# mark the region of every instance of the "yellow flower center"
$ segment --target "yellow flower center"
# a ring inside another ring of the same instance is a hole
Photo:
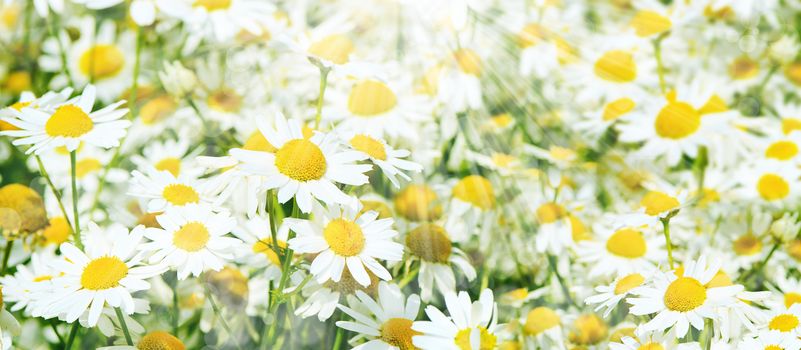
[[[143,105],[139,111],[140,118],[145,125],[152,125],[163,120],[170,115],[177,109],[177,105],[173,99],[167,96],[161,96],[152,99]]]
[[[254,131],[248,138],[242,147],[242,148],[246,150],[266,152],[270,153],[274,153],[278,150],[271,144],[270,144],[260,131]]]
[[[244,305],[247,299],[249,293],[248,280],[246,276],[238,269],[230,266],[226,266],[219,271],[211,271],[207,272],[208,281],[220,295],[221,299],[228,305]]]
[[[242,97],[233,90],[231,89],[222,88],[214,92],[207,97],[207,103],[210,108],[217,111],[228,113],[233,113],[239,111],[242,105],[243,101]]]
[[[681,139],[691,135],[699,129],[701,124],[700,114],[697,110],[687,103],[675,101],[669,101],[666,106],[661,109],[656,118],[654,126],[656,132],[660,137],[672,139]]]
[[[523,328],[524,333],[535,336],[547,330],[557,326],[560,324],[560,318],[553,310],[547,307],[542,306],[532,309],[527,316]]]
[[[648,342],[640,346],[637,350],[664,350],[664,347],[660,344],[652,342]]]
[[[137,350],[184,350],[185,346],[179,339],[168,333],[163,331],[155,331],[144,335],[137,345]]]
[[[350,141],[351,146],[355,149],[364,153],[365,153],[374,159],[382,160],[382,161],[387,159],[386,149],[382,143],[374,138],[364,134],[360,134],[354,136]]]
[[[784,303],[786,308],[790,308],[793,305],[797,303],[801,303],[801,294],[794,292],[789,292],[784,294]]]
[[[441,226],[433,224],[423,224],[414,229],[407,234],[405,241],[407,247],[412,255],[415,255],[424,261],[436,263],[447,263],[451,254],[452,244],[445,230]]]
[[[455,337],[454,341],[457,347],[461,350],[474,350],[473,344],[470,341],[472,330],[478,330],[480,334],[478,350],[494,350],[496,347],[497,337],[489,332],[486,328],[480,326],[473,328],[468,328],[460,330]]]
[[[123,52],[114,45],[100,44],[90,48],[82,54],[79,60],[79,69],[85,75],[100,80],[113,77],[120,73],[124,67],[125,59]]]
[[[479,175],[470,175],[460,180],[453,188],[453,196],[458,199],[471,204],[477,207],[485,210],[493,208],[495,204],[495,197],[492,185],[489,180]]]
[[[764,350],[785,350],[784,348],[778,345],[769,345],[765,347]]]
[[[765,154],[766,157],[776,159],[782,161],[790,160],[797,155],[799,151],[798,147],[795,143],[791,141],[782,140],[773,143],[766,149]]]
[[[232,4],[232,0],[195,0],[193,7],[203,7],[209,12],[220,10],[224,10],[230,8],[231,4]]]
[[[568,213],[565,207],[559,204],[551,202],[543,204],[536,210],[536,216],[540,224],[548,224],[553,223],[567,216]]]
[[[13,94],[18,94],[24,91],[30,90],[31,86],[31,78],[30,74],[26,71],[16,71],[10,73],[7,78],[4,85],[7,90]]]
[[[616,83],[626,83],[635,80],[637,75],[637,68],[633,56],[628,52],[620,50],[613,50],[605,53],[594,63],[594,72],[599,78]]]
[[[45,227],[48,223],[47,216],[42,198],[37,192],[26,186],[19,184],[10,184],[0,188],[0,221],[0,228],[14,231],[17,230],[29,233],[37,231]]]
[[[418,335],[422,334],[422,333],[412,330],[413,321],[405,318],[390,318],[381,326],[380,333],[381,340],[401,350],[412,350],[417,349],[413,344],[412,337]]]
[[[788,182],[780,176],[776,174],[769,173],[761,176],[757,183],[757,190],[763,199],[770,201],[773,200],[777,200],[785,198],[790,193],[790,187]]]
[[[616,283],[614,290],[614,294],[619,295],[627,292],[634,288],[638,287],[644,283],[645,279],[641,274],[637,273],[633,273],[622,278]]]
[[[92,119],[80,108],[74,105],[65,105],[57,108],[47,121],[45,125],[45,130],[48,135],[54,137],[62,136],[63,137],[79,137],[91,131],[94,127]]]
[[[524,48],[530,47],[536,44],[545,38],[547,34],[547,30],[542,26],[538,24],[534,23],[530,23],[523,27],[522,31],[518,34],[517,41],[519,47]]]
[[[602,119],[605,121],[610,121],[615,120],[621,116],[626,114],[633,110],[636,106],[636,103],[632,99],[624,97],[611,102],[605,105],[602,115]]]
[[[632,259],[641,257],[645,255],[647,247],[646,242],[641,232],[637,230],[629,228],[624,228],[617,231],[610,236],[606,243],[606,249],[613,254],[622,257]]]
[[[371,117],[385,113],[393,109],[397,104],[397,98],[394,92],[385,84],[379,81],[373,80],[364,80],[355,84],[351,90],[348,100],[348,108],[351,113],[357,116],[364,117]]]
[[[103,166],[99,160],[94,158],[86,158],[82,159],[76,163],[76,174],[77,178],[83,178],[87,175],[91,173],[99,170],[103,168]]]
[[[511,155],[506,154],[502,153],[493,153],[491,157],[492,163],[496,165],[497,167],[502,168],[508,168],[513,162],[517,161],[517,158]]]
[[[784,72],[785,77],[791,82],[796,85],[801,85],[801,62],[794,62],[785,67]]]
[[[574,322],[574,330],[569,333],[569,340],[575,344],[588,345],[596,344],[606,339],[608,332],[608,327],[604,321],[601,318],[594,314],[585,314],[579,316]]]
[[[795,315],[791,314],[781,314],[772,318],[767,327],[771,330],[776,330],[782,332],[787,332],[791,331],[796,328],[799,324],[799,319]]]
[[[503,128],[509,126],[515,120],[512,116],[507,113],[501,113],[503,114],[496,115],[492,117],[491,116],[491,121],[495,126],[499,128]]]
[[[636,328],[632,327],[624,327],[618,329],[611,334],[609,338],[609,342],[622,343],[623,337],[630,337],[637,340],[635,332]]]
[[[574,215],[569,214],[568,217],[571,227],[571,235],[574,242],[577,242],[591,239],[592,237],[586,226],[579,218]]]
[[[332,62],[332,63],[340,65],[348,62],[350,54],[353,52],[354,48],[353,42],[346,36],[341,34],[335,34],[326,37],[314,43],[309,47],[308,52],[313,55]]]
[[[118,258],[113,256],[104,256],[91,261],[84,267],[80,281],[82,288],[90,290],[103,290],[113,288],[119,285],[119,281],[127,276],[128,272],[128,266]]]
[[[645,208],[646,215],[655,216],[667,211],[673,210],[679,207],[680,203],[677,199],[664,193],[657,191],[650,191],[641,199],[640,205]]]
[[[183,225],[179,230],[174,233],[173,240],[173,244],[178,248],[190,252],[197,252],[205,247],[210,238],[208,230],[204,224],[197,222],[190,222]]]
[[[759,67],[758,63],[754,60],[746,56],[742,56],[735,59],[729,66],[729,73],[731,77],[735,80],[744,80],[752,78],[759,74]]]
[[[321,149],[314,143],[306,139],[294,139],[287,142],[276,152],[275,159],[275,165],[280,173],[294,180],[304,182],[306,181],[317,180],[323,177],[327,168],[327,163]]]
[[[480,76],[482,72],[482,63],[481,59],[476,52],[470,49],[460,49],[454,53],[454,57],[460,69],[465,73],[476,76]]]
[[[722,270],[717,272],[715,276],[704,286],[707,288],[711,288],[724,287],[733,285],[731,278]]]
[[[736,254],[742,256],[748,256],[757,254],[761,251],[762,245],[761,241],[757,237],[751,233],[746,233],[736,239],[733,243],[733,249]]]
[[[282,265],[277,254],[274,250],[271,238],[264,238],[257,241],[253,244],[252,249],[253,252],[259,254],[264,254],[268,260],[272,263],[277,266]],[[278,240],[277,244],[279,248],[286,248],[286,242]]]
[[[711,96],[707,102],[698,110],[701,115],[711,114],[724,112],[728,110],[728,107],[725,101],[719,96],[715,94]]]
[[[178,206],[182,206],[191,203],[199,203],[199,194],[195,190],[195,189],[189,186],[181,184],[170,184],[163,189],[162,195],[164,198],[166,200],[173,205]]]
[[[160,171],[166,171],[170,172],[173,176],[178,177],[180,173],[181,167],[181,160],[177,158],[173,157],[167,157],[160,160],[155,164],[155,168]]]
[[[387,204],[381,201],[373,200],[360,200],[363,206],[359,214],[360,215],[365,213],[369,211],[375,211],[379,214],[378,217],[380,219],[389,218],[393,217],[392,211]]]
[[[58,216],[50,218],[48,226],[44,229],[43,234],[46,243],[49,244],[59,245],[67,240],[71,232],[71,229],[67,222],[66,218]]]
[[[323,231],[323,236],[333,252],[340,256],[350,257],[355,256],[361,253],[365,245],[365,237],[359,225],[352,221],[339,218],[331,221],[327,224]]]
[[[784,118],[782,121],[782,130],[785,135],[790,134],[792,131],[801,130],[801,119],[793,118]]]
[[[438,219],[442,214],[442,207],[438,203],[438,199],[436,193],[429,187],[425,185],[409,185],[397,194],[394,200],[395,210],[402,216],[408,220],[413,221],[426,221]]]
[[[647,10],[642,10],[635,14],[630,23],[630,26],[634,28],[636,35],[643,37],[647,37],[665,32],[671,29],[672,24],[670,19],[656,12]]]
[[[701,306],[705,301],[707,297],[706,292],[706,288],[696,279],[689,277],[679,277],[668,286],[664,296],[664,304],[669,310],[681,312],[686,312],[691,311]]]

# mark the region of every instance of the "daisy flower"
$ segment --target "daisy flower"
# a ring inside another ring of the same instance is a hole
[[[102,347],[97,348],[97,350],[126,350],[149,349],[161,349],[178,350],[186,348],[183,342],[179,339],[171,334],[164,331],[154,331],[144,335],[136,344],[136,346],[121,345]]]
[[[363,153],[356,151],[343,151],[333,135],[319,132],[308,138],[303,134],[301,121],[297,119],[288,121],[280,114],[276,117],[275,128],[259,128],[268,143],[278,150],[274,153],[246,150],[241,148],[231,149],[230,154],[241,163],[241,169],[251,174],[266,177],[264,189],[278,189],[278,201],[284,204],[294,197],[301,211],[307,213],[311,211],[313,197],[328,204],[346,204],[352,199],[336,187],[334,183],[358,186],[368,182],[368,177],[363,174],[373,167],[368,164],[354,164],[354,162],[366,159]]]
[[[3,302],[14,304],[9,310],[13,312],[25,309],[25,314],[30,314],[39,295],[52,289],[52,279],[58,276],[58,271],[54,269],[51,265],[56,256],[47,251],[32,253],[29,265],[18,265],[15,275],[7,275],[0,278],[0,285],[2,285],[2,296]]]
[[[742,184],[741,191],[742,197],[777,206],[790,205],[798,196],[799,191],[798,180],[801,174],[797,165],[794,165],[789,162],[780,162],[772,159],[758,161],[754,164],[749,164],[743,168],[748,170],[740,179]]]
[[[597,293],[585,299],[585,303],[589,305],[598,304],[594,311],[606,309],[603,316],[608,317],[612,310],[616,308],[621,301],[629,296],[632,290],[643,285],[647,278],[641,273],[635,272],[616,278],[610,285],[602,285],[595,288]]]
[[[351,204],[344,206],[330,206],[327,211],[315,215],[317,221],[288,218],[283,221],[298,235],[287,242],[290,248],[299,253],[318,254],[311,263],[310,271],[320,284],[330,280],[338,282],[341,278],[345,265],[357,282],[366,287],[371,283],[365,267],[381,279],[392,280],[389,271],[376,260],[399,261],[403,255],[403,246],[391,240],[399,233],[392,228],[394,220],[390,218],[376,220],[379,213],[372,211],[361,213],[361,204],[353,197]]]
[[[419,173],[423,170],[422,165],[408,160],[400,159],[410,156],[409,150],[397,150],[388,145],[383,139],[379,139],[372,137],[367,134],[357,134],[349,138],[347,143],[352,149],[362,153],[370,159],[370,161],[380,168],[383,174],[391,181],[395,188],[399,188],[398,176],[407,181],[412,180],[404,171]]]
[[[47,150],[66,145],[67,151],[75,151],[82,142],[104,148],[111,148],[119,145],[119,141],[125,134],[125,129],[132,123],[127,120],[118,120],[128,113],[128,108],[116,109],[126,102],[120,101],[93,112],[93,107],[95,103],[96,89],[93,85],[88,85],[81,95],[60,104],[41,109],[36,106],[25,107],[18,111],[12,109],[13,117],[3,119],[21,130],[2,131],[0,135],[6,135],[18,138],[13,141],[13,145],[33,145],[25,152],[40,154]]]
[[[129,195],[147,200],[147,213],[161,212],[169,208],[186,206],[192,204],[208,204],[213,202],[210,183],[206,181],[197,179],[185,172],[176,176],[169,170],[175,170],[174,166],[161,171],[151,167],[146,167],[147,175],[135,169],[132,173],[132,181]]]
[[[540,306],[532,309],[528,312],[524,318],[519,321],[522,323],[522,332],[525,337],[525,341],[528,346],[532,348],[551,348],[564,349],[564,338],[562,330],[561,319],[555,310],[545,306]]]
[[[179,280],[185,279],[191,274],[196,277],[206,270],[218,271],[223,268],[225,261],[233,259],[232,248],[242,242],[238,239],[226,236],[236,224],[236,220],[225,213],[214,213],[209,205],[189,204],[183,207],[168,209],[165,213],[155,218],[162,228],[147,228],[143,234],[151,241],[142,245],[140,249],[154,253],[148,259],[152,262],[161,262],[177,270]]]
[[[413,336],[413,345],[425,350],[433,350],[488,349],[494,349],[498,341],[497,331],[499,331],[497,305],[494,301],[492,290],[484,289],[481,293],[479,300],[472,302],[467,292],[462,291],[457,294],[452,292],[445,294],[445,302],[449,316],[447,316],[433,305],[429,305],[425,310],[430,321],[417,321],[413,323],[412,329],[423,334]]]
[[[178,141],[174,140],[168,140],[161,142],[153,142],[148,144],[142,151],[142,155],[133,155],[130,160],[140,169],[154,168],[159,171],[167,171],[177,178],[183,173],[187,173],[191,176],[197,176],[201,175],[201,169],[196,167],[193,160],[200,149],[189,152],[189,141],[187,137],[181,137]]]
[[[419,259],[420,265],[418,280],[421,290],[421,298],[425,301],[430,301],[435,284],[439,292],[443,294],[450,292],[455,292],[456,280],[453,270],[454,266],[458,267],[470,282],[476,277],[476,270],[470,263],[466,254],[458,248],[454,247],[450,237],[445,229],[437,224],[428,223],[419,225],[408,233],[405,238],[406,248],[413,257]]]
[[[576,251],[578,255],[578,261],[586,263],[590,265],[589,277],[616,275],[628,274],[644,268],[655,268],[654,261],[658,261],[665,256],[663,251],[659,249],[663,242],[662,238],[655,235],[649,230],[645,231],[629,227],[624,227],[616,230],[605,229],[595,230],[599,235],[592,239],[579,242]]]
[[[119,308],[126,315],[134,314],[135,305],[132,293],[150,288],[150,284],[145,280],[163,272],[163,267],[142,264],[142,254],[138,251],[139,245],[145,231],[143,226],[138,226],[130,232],[120,224],[114,224],[104,231],[94,223],[90,223],[86,243],[86,251],[81,251],[70,243],[64,243],[59,247],[64,259],[55,261],[54,268],[61,273],[52,279],[52,287],[47,296],[43,296],[33,311],[33,315],[48,318],[63,315],[66,322],[71,323],[75,321],[88,310],[87,326],[94,327],[97,323],[105,305]]]
[[[340,304],[339,308],[346,314],[352,317],[355,321],[337,321],[336,326],[359,334],[350,341],[353,342],[365,337],[368,341],[352,348],[355,350],[365,350],[369,349],[382,350],[404,350],[413,348],[413,337],[421,334],[411,328],[417,316],[420,306],[420,298],[414,294],[405,299],[400,287],[381,281],[378,286],[378,297],[374,299],[363,291],[356,291],[356,298],[349,308]]]
[[[793,339],[798,339],[801,334],[801,304],[794,304],[788,308],[779,308],[773,311],[766,324],[761,325],[760,327],[769,331],[778,332],[782,338]]]
[[[687,192],[682,190],[670,189],[668,185],[663,188],[654,189],[649,191],[643,196],[634,212],[621,215],[615,218],[616,224],[620,224],[632,227],[638,227],[642,225],[655,226],[662,220],[672,216],[687,203]]]
[[[788,337],[784,336],[780,331],[763,331],[758,333],[755,337],[744,339],[738,343],[738,348],[745,349],[763,349],[767,350],[780,349],[785,349],[789,350],[794,349],[801,349],[801,342],[798,338]]]
[[[295,310],[295,314],[303,318],[309,317],[315,314],[320,321],[324,321],[331,317],[339,305],[341,297],[354,295],[358,290],[373,296],[377,296],[377,289],[380,279],[367,269],[367,273],[371,281],[368,286],[364,286],[357,282],[346,266],[343,271],[342,276],[339,282],[329,281],[323,284],[319,284],[313,279],[302,288],[301,293],[307,299]],[[301,270],[289,277],[293,280],[294,287],[289,288],[284,292],[290,292],[301,286],[297,285],[304,279]]]
[[[673,272],[667,272],[657,273],[651,282],[632,291],[638,297],[631,297],[626,300],[631,304],[630,312],[635,315],[647,315],[656,314],[653,319],[640,326],[641,331],[663,331],[670,328],[675,332],[676,337],[680,338],[687,334],[690,324],[694,328],[700,330],[704,329],[704,318],[716,318],[715,308],[730,305],[736,302],[735,295],[744,288],[739,285],[720,287],[707,287],[708,283],[713,279],[720,269],[721,261],[716,260],[707,266],[706,257],[702,256],[696,261],[689,261],[684,265],[683,274],[679,275]]]
[[[265,274],[269,277],[280,277],[281,273],[280,269],[282,265],[278,254],[275,250],[271,233],[270,222],[269,217],[255,217],[245,221],[234,228],[232,233],[244,243],[238,247],[236,254],[237,260],[242,262],[246,266],[254,268],[260,268],[267,267]],[[282,224],[277,230],[276,236],[277,240],[276,245],[281,249],[286,249],[289,232],[289,226]]]

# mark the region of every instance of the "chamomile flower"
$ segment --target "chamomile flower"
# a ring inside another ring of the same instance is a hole
[[[52,287],[47,296],[43,296],[33,311],[33,315],[47,318],[63,315],[66,322],[72,323],[88,310],[87,326],[92,327],[97,324],[105,305],[119,308],[125,314],[131,315],[136,310],[132,293],[143,290],[147,290],[151,285],[145,280],[161,273],[165,270],[160,266],[143,264],[139,245],[144,233],[144,227],[138,226],[129,233],[127,229],[117,223],[104,230],[90,222],[86,251],[81,251],[70,243],[63,243],[60,248],[64,259],[55,262],[54,268],[61,272],[51,280]]]
[[[430,321],[416,321],[412,326],[412,330],[423,333],[413,337],[413,345],[425,350],[442,349],[450,350],[483,348],[484,349],[493,349],[497,345],[498,339],[497,333],[500,329],[498,322],[498,310],[491,290],[484,289],[478,300],[471,303],[470,298],[467,292],[462,291],[457,294],[452,292],[445,294],[445,302],[449,316],[445,316],[443,312],[430,304],[425,310]]]
[[[244,243],[238,247],[236,254],[237,260],[242,262],[246,266],[254,268],[260,268],[267,267],[265,274],[269,277],[275,277],[281,275],[280,267],[282,266],[278,253],[275,249],[276,245],[279,249],[286,249],[289,232],[289,226],[282,224],[277,228],[276,237],[276,241],[274,244],[271,232],[270,221],[269,217],[255,217],[245,221],[233,229],[233,234]]]
[[[646,278],[644,273],[634,272],[626,275],[622,275],[614,280],[610,285],[602,285],[595,288],[597,293],[585,299],[585,303],[590,305],[597,304],[598,306],[593,310],[598,311],[605,309],[604,313],[604,317],[608,317],[612,310],[614,310],[622,300],[628,297],[633,289],[639,287],[645,283]]]
[[[392,241],[392,237],[397,236],[397,231],[392,229],[393,220],[388,218],[376,220],[379,214],[375,211],[361,212],[361,204],[354,199],[349,206],[331,206],[328,210],[315,215],[320,220],[285,219],[286,224],[298,235],[287,242],[290,248],[299,253],[319,254],[312,261],[310,270],[320,284],[330,280],[336,282],[340,281],[345,265],[357,282],[366,287],[371,284],[367,269],[383,280],[391,280],[392,277],[387,269],[376,260],[399,261],[403,254],[403,246]]]
[[[525,341],[527,345],[533,348],[539,347],[548,348],[564,349],[564,339],[561,322],[562,322],[560,315],[554,310],[545,306],[540,306],[529,310],[525,317],[520,320],[522,324],[522,332],[525,337]]]
[[[761,328],[769,331],[778,332],[781,338],[794,339],[798,339],[801,332],[801,304],[794,304],[787,308],[780,307],[772,311],[770,316],[768,319],[766,324],[761,325]]]
[[[127,120],[119,120],[128,113],[128,108],[118,109],[126,101],[120,101],[96,111],[92,111],[95,103],[96,89],[93,85],[88,85],[81,95],[60,104],[41,109],[35,105],[22,108],[19,112],[12,109],[13,117],[3,119],[21,130],[2,131],[0,134],[18,138],[12,142],[16,145],[33,145],[25,152],[40,154],[47,150],[66,145],[67,151],[75,151],[82,142],[95,146],[105,148],[111,148],[119,145],[119,141],[125,134],[126,128],[132,124]]]
[[[52,288],[52,279],[58,276],[59,272],[52,267],[51,264],[55,258],[54,254],[46,251],[31,254],[31,262],[27,265],[17,265],[17,272],[13,275],[7,275],[0,278],[0,285],[2,285],[2,297],[4,302],[14,304],[9,310],[13,312],[24,309],[28,315],[33,308],[38,296]]]
[[[374,164],[380,168],[383,173],[392,183],[397,188],[399,188],[399,182],[398,177],[407,181],[412,180],[404,171],[419,173],[423,170],[422,165],[402,158],[408,157],[411,153],[407,150],[397,150],[388,145],[384,140],[375,138],[367,134],[356,134],[349,138],[347,142],[351,148],[365,154]]]
[[[661,248],[663,239],[649,230],[642,230],[630,227],[624,227],[617,229],[605,229],[595,230],[596,234],[600,231],[598,238],[579,242],[576,251],[579,256],[578,261],[587,263],[591,266],[589,277],[629,274],[642,269],[655,268],[654,262],[658,261],[665,255]]]
[[[295,314],[303,318],[316,315],[320,321],[324,321],[331,317],[338,306],[341,298],[346,296],[353,295],[359,290],[373,296],[377,295],[377,290],[380,279],[368,270],[367,273],[371,281],[368,286],[364,286],[357,282],[346,266],[339,282],[328,281],[322,285],[313,280],[304,286],[301,292],[307,299],[295,310]],[[297,280],[294,287],[288,288],[286,292],[290,292],[301,286],[296,285],[303,279],[299,272],[291,276],[292,280]]]
[[[209,182],[197,179],[185,172],[176,176],[171,172],[174,168],[167,168],[161,172],[150,166],[145,174],[135,170],[132,174],[132,182],[130,193],[133,196],[142,198],[147,201],[147,213],[161,212],[168,208],[181,207],[192,204],[210,204],[213,200]]]
[[[684,265],[683,274],[679,275],[673,272],[665,272],[657,273],[649,283],[632,291],[638,297],[631,297],[626,300],[631,304],[630,313],[637,315],[647,315],[656,314],[653,319],[638,327],[643,331],[663,331],[671,328],[677,337],[683,337],[688,331],[691,324],[693,328],[700,330],[704,328],[704,318],[715,318],[714,308],[733,304],[736,300],[735,295],[744,288],[738,285],[719,287],[711,287],[707,286],[720,269],[721,261],[716,260],[707,266],[706,257],[702,256],[696,261],[690,261]]]
[[[263,189],[278,189],[278,202],[285,203],[294,197],[301,211],[307,213],[311,211],[314,198],[328,204],[345,204],[351,199],[333,184],[337,183],[356,186],[368,183],[368,177],[363,174],[373,166],[353,163],[366,158],[363,153],[355,151],[343,151],[333,135],[319,132],[308,138],[303,133],[300,120],[294,119],[288,122],[280,113],[275,120],[275,128],[259,128],[268,143],[277,149],[274,153],[248,150],[237,148],[230,151],[231,156],[240,162],[241,169],[251,174],[266,177]]]
[[[196,277],[208,270],[218,271],[223,268],[224,263],[233,258],[232,250],[241,240],[226,236],[236,224],[236,220],[225,213],[214,213],[209,205],[188,204],[182,207],[171,208],[155,218],[162,228],[147,228],[143,234],[151,241],[141,245],[140,250],[152,252],[149,258],[150,262],[161,262],[177,271],[178,279],[183,280],[191,274]]]
[[[405,240],[406,248],[412,256],[420,260],[420,268],[418,280],[421,290],[421,298],[425,301],[431,300],[434,287],[441,293],[455,292],[456,279],[453,270],[454,266],[461,270],[466,278],[471,282],[476,276],[476,272],[465,253],[454,246],[448,233],[443,227],[432,223],[426,223],[418,226],[406,234]]]
[[[197,152],[197,150],[189,152],[189,142],[185,137],[178,140],[169,140],[162,142],[157,142],[147,145],[142,151],[142,156],[135,155],[130,158],[138,168],[143,169],[153,168],[158,171],[167,171],[177,178],[181,176],[182,172],[187,173],[191,176],[200,176],[201,170],[192,160]]]
[[[801,341],[797,338],[786,337],[780,331],[763,331],[758,333],[755,337],[747,338],[738,343],[738,348],[747,349],[762,349],[766,350],[779,349],[784,349],[788,350],[795,349],[801,349]]]
[[[378,286],[378,295],[376,299],[360,290],[355,292],[358,299],[353,299],[353,303],[348,307],[340,305],[341,310],[352,317],[355,321],[337,321],[336,326],[359,334],[350,341],[357,341],[362,338],[369,339],[365,342],[352,348],[358,350],[374,349],[387,350],[409,349],[413,348],[413,336],[422,334],[411,328],[417,317],[420,306],[420,298],[413,294],[405,298],[399,287],[382,281]]]

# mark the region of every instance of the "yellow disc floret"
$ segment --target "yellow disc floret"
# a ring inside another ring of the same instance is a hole
[[[118,258],[113,256],[104,256],[90,261],[84,268],[81,276],[80,283],[84,289],[93,290],[103,290],[113,288],[119,285],[119,281],[126,277],[128,273],[128,266]]]
[[[417,349],[413,344],[412,339],[414,336],[422,334],[422,333],[412,330],[413,321],[405,318],[390,318],[382,324],[380,331],[380,337],[384,342],[400,349],[401,350],[412,350]]]
[[[423,224],[409,232],[406,238],[405,243],[411,254],[415,255],[424,261],[439,263],[447,263],[451,253],[452,245],[451,241],[446,232],[441,226],[433,224]]]
[[[125,59],[123,52],[114,45],[100,44],[90,48],[82,54],[79,60],[79,67],[81,72],[85,75],[100,80],[113,77],[120,73],[124,67]]]
[[[162,192],[164,199],[173,205],[180,206],[192,203],[199,203],[199,194],[190,186],[182,184],[171,184],[166,186],[165,186]]]
[[[210,238],[210,235],[208,230],[204,224],[197,222],[191,222],[182,226],[179,230],[174,233],[173,240],[173,244],[178,248],[190,252],[197,252],[205,247]]]
[[[486,178],[479,175],[470,175],[460,180],[453,188],[453,196],[458,199],[473,205],[484,210],[493,208],[495,204],[495,196],[491,182]]]
[[[355,256],[361,253],[365,245],[365,237],[359,225],[352,221],[341,218],[337,218],[329,222],[323,230],[323,236],[333,252],[338,255],[348,257]]]
[[[352,114],[362,117],[371,117],[385,113],[393,109],[397,104],[397,98],[394,92],[384,83],[376,80],[364,80],[355,84],[351,90],[348,100],[348,109]]]
[[[696,279],[689,277],[679,277],[668,286],[664,296],[664,304],[669,310],[681,312],[687,312],[695,309],[703,305],[707,297],[706,288]]]
[[[647,247],[646,242],[641,232],[631,228],[624,228],[617,231],[610,236],[606,243],[606,249],[613,254],[622,257],[632,259],[641,257],[645,255]]]
[[[287,142],[276,152],[275,161],[275,165],[280,173],[294,180],[303,182],[320,179],[324,176],[327,168],[327,164],[326,159],[321,149],[314,143],[306,139],[294,139]]]
[[[142,338],[137,345],[137,350],[184,350],[185,346],[178,338],[164,331],[155,331],[149,333],[142,337]]]
[[[77,106],[71,104],[58,107],[45,124],[45,130],[48,135],[54,137],[70,137],[74,138],[79,137],[91,131],[94,127],[94,123],[87,113]]]

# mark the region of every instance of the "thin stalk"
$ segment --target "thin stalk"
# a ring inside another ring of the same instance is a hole
[[[69,227],[70,231],[73,231],[72,221],[69,216],[63,204],[62,197],[60,191],[56,188],[51,179],[45,168],[41,159],[38,155],[35,155],[35,158],[38,164],[40,173],[46,180],[50,188],[56,199],[61,212]]]
[[[664,67],[662,59],[661,50],[661,43],[665,36],[664,32],[663,34],[656,38],[653,42],[654,49],[654,53],[657,65],[657,71],[659,79],[660,89],[662,94],[666,93],[666,85],[664,75]]]
[[[206,282],[202,283],[205,290],[206,294],[216,318],[220,320],[220,322],[224,329],[228,334],[237,349],[242,350],[242,349],[239,343],[224,317],[222,315],[220,310],[218,306],[215,302],[212,294]]]
[[[54,320],[56,319],[51,319],[51,321],[49,323],[57,338],[58,338],[59,344],[60,346],[64,347],[65,345],[64,340],[59,332],[57,328],[57,322]]]
[[[750,277],[755,273],[763,269],[779,247],[781,245],[780,242],[776,242],[771,249],[767,255],[759,264],[755,266],[740,277],[739,280],[744,283],[747,282]]]
[[[123,315],[120,309],[121,308],[115,308],[115,311],[121,327],[123,331],[124,336],[126,340],[127,345],[133,346],[133,342],[129,331]]]
[[[672,244],[670,236],[670,231],[669,224],[670,218],[664,218],[659,220],[662,222],[663,227],[663,231],[666,243],[668,258],[669,265],[672,270],[674,267],[674,262],[672,254]]]
[[[580,310],[581,309],[577,303],[573,299],[570,294],[568,287],[565,281],[559,272],[558,273],[556,258],[554,255],[548,254],[548,258],[549,266],[552,271],[552,273],[556,276],[561,288],[565,298],[568,302],[570,304]]]
[[[78,208],[78,198],[76,178],[76,151],[70,151],[71,177],[72,201],[73,206],[74,224],[73,232],[75,241],[79,249],[83,250],[83,245],[81,240],[80,231],[80,224]]]
[[[75,339],[79,328],[79,322],[75,321],[72,325],[68,338],[66,345],[64,349],[66,350],[70,350]]]
[[[8,242],[5,247],[4,252],[2,264],[2,268],[0,271],[0,275],[5,275],[12,249],[14,244],[14,240],[8,240]]]
[[[315,129],[319,129],[320,121],[321,123],[322,110],[325,92],[327,85],[327,79],[331,69],[329,68],[323,68],[321,65],[320,72],[320,80],[319,93],[317,103],[315,123]]]
[[[179,324],[180,313],[179,304],[179,298],[177,288],[177,277],[171,282],[170,286],[172,290],[173,294],[172,301],[173,313],[172,322],[173,334],[178,338]]]

